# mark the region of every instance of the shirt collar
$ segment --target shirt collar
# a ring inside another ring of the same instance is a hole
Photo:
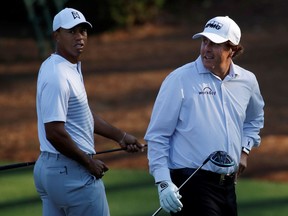
[[[197,66],[198,72],[199,74],[212,73],[211,71],[204,67],[202,60],[200,55],[199,55],[195,62],[196,64],[196,68]],[[232,60],[230,67],[229,74],[227,75],[231,78],[236,78],[239,74],[240,76],[240,72],[239,70],[235,70],[235,66]]]
[[[240,76],[240,71],[239,70],[235,70],[235,65],[232,60],[231,63],[230,68],[228,76],[232,77],[230,78],[236,78],[239,74]]]

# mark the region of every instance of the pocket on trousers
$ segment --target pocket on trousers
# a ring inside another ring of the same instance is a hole
[[[60,167],[47,167],[47,175],[51,176],[55,176],[56,177],[60,175],[67,175],[68,173],[67,168],[66,166],[62,166]]]
[[[79,171],[81,175],[81,179],[83,186],[90,186],[90,185],[95,183],[96,179],[96,177],[91,174],[88,170],[81,166],[79,167]]]
[[[68,178],[67,167],[65,166],[61,166],[59,167],[47,167],[46,170],[46,188],[48,196],[52,198],[54,202],[58,204],[59,205],[66,205],[67,201],[66,196],[67,195],[66,186]]]

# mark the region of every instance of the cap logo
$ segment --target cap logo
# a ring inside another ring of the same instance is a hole
[[[71,12],[74,19],[78,18],[81,19],[79,14],[77,13],[79,12],[73,11]]]
[[[207,23],[205,27],[206,28],[213,28],[217,30],[220,30],[222,28],[223,24],[220,23],[215,21],[213,21],[208,23]]]

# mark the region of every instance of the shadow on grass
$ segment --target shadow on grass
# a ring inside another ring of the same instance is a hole
[[[11,209],[16,208],[14,207],[21,208],[23,206],[38,204],[42,203],[41,202],[40,198],[35,196],[36,197],[25,197],[21,199],[14,200],[2,202],[0,202],[0,209],[3,210],[7,209]]]
[[[278,208],[276,209],[278,209],[282,207],[288,208],[288,204],[287,206],[288,201],[288,197],[284,197],[282,198],[274,198],[262,200],[249,201],[245,202],[238,202],[238,208],[241,210],[249,210],[253,209],[256,210],[258,209],[262,211],[266,209]]]
[[[143,181],[131,182],[124,183],[122,182],[119,184],[112,185],[106,184],[106,189],[105,189],[107,193],[113,193],[113,191],[124,191],[128,189],[129,190],[133,190],[141,188],[151,187],[153,184],[153,182],[148,180]],[[155,189],[156,191],[156,186]]]

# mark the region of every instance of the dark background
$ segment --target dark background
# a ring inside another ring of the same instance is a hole
[[[287,85],[288,29],[287,2],[283,0],[263,1],[212,0],[196,1],[189,0],[129,1],[122,0],[92,1],[74,1],[65,1],[65,6],[78,8],[92,24],[94,28],[89,37],[89,46],[83,61],[83,70],[86,82],[87,92],[92,107],[108,121],[134,134],[142,140],[148,123],[154,100],[160,85],[165,76],[175,68],[196,58],[199,52],[199,41],[191,39],[192,35],[202,30],[205,23],[211,18],[218,15],[228,15],[238,23],[242,32],[241,42],[245,49],[244,54],[234,61],[238,64],[256,74],[265,102],[265,127],[261,132],[262,142],[260,147],[252,151],[248,168],[245,175],[249,177],[267,178],[273,180],[286,180],[288,163],[288,127],[287,123],[288,115]],[[49,12],[51,20],[57,11],[52,1],[48,1],[44,9],[35,2],[34,7],[38,25],[43,35],[45,46],[41,47],[23,0],[11,0],[4,3],[0,15],[0,160],[18,161],[35,160],[39,152],[37,136],[35,106],[35,97],[37,73],[42,60],[48,56],[54,49],[50,41],[51,25],[44,20],[43,16],[45,9]],[[135,168],[147,168],[146,154],[129,155],[130,162],[125,160],[126,155],[120,154],[103,157],[113,166],[127,166]],[[116,147],[113,143],[96,136],[97,149]]]

